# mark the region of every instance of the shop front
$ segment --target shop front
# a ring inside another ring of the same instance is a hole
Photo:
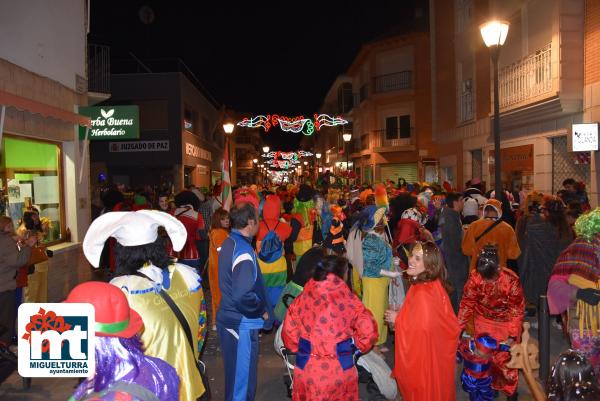
[[[184,183],[185,186],[194,185],[201,188],[203,187],[207,188],[211,186],[212,182],[212,168],[213,155],[211,151],[207,149],[198,137],[192,133],[185,131],[182,137],[182,152]]]
[[[534,144],[528,144],[526,145],[501,148],[501,174],[503,187],[510,190],[514,190],[518,188],[526,191],[530,191],[534,189]],[[489,149],[489,169],[491,188],[494,188],[495,182],[495,172],[494,151]]]
[[[43,223],[48,226],[48,231],[42,242],[49,243],[59,241],[64,230],[64,203],[62,197],[62,183],[64,179],[61,164],[61,144],[58,143],[5,135],[2,141],[0,175],[1,191],[7,190],[5,195],[0,197],[0,215],[5,215],[10,217],[16,230],[21,220],[24,212],[34,206],[40,213],[40,217]]]

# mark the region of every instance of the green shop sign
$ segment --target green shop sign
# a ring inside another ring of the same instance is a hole
[[[92,126],[89,131],[88,136],[88,140],[106,140],[135,139],[139,138],[139,110],[138,106],[102,106],[100,107],[79,107],[79,114],[90,117]],[[85,139],[86,127],[79,127],[79,139]]]

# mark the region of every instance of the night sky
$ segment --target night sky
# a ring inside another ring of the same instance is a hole
[[[236,111],[258,114],[311,115],[319,109],[326,93],[337,75],[345,72],[363,43],[392,32],[426,28],[428,13],[426,0],[331,1],[281,1],[271,4],[267,2],[185,1],[91,0],[91,32],[88,42],[111,45],[112,72],[135,72],[130,52],[150,66],[158,64],[151,59],[182,59],[217,101]],[[265,137],[272,146],[279,148],[295,147],[300,135],[291,140],[293,135],[272,129]],[[155,19],[149,24],[144,24],[140,17],[140,9],[152,10]]]

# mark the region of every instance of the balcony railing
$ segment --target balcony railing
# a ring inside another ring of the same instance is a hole
[[[472,92],[468,91],[461,94],[460,103],[460,112],[459,121],[462,123],[473,119],[473,97]]]
[[[88,91],[102,93],[110,93],[110,48],[104,45],[88,44]]]
[[[551,50],[551,43],[547,45],[531,54],[519,61],[503,68],[499,72],[499,89],[500,107],[505,108],[546,93],[552,91]]]
[[[374,144],[373,144],[375,148],[396,147],[409,146],[413,144],[413,136],[414,130],[412,127],[410,130],[410,136],[406,136],[406,132],[401,132],[399,129],[391,132],[386,130],[375,130],[375,140]]]
[[[395,73],[378,76],[374,77],[375,89],[375,93],[380,93],[392,91],[408,89],[412,88],[412,71],[404,71]]]

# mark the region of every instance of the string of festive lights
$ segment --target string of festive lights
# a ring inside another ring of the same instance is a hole
[[[308,157],[313,156],[313,153],[307,151],[299,150],[301,151],[294,152],[290,152],[272,151],[268,153],[262,155],[263,158],[276,158],[280,157],[283,159],[287,160],[294,159],[298,159],[302,157]]]
[[[348,121],[338,116],[332,116],[325,114],[314,114],[313,119],[307,118],[303,116],[291,117],[281,116],[277,114],[271,115],[260,115],[249,118],[245,118],[241,121],[237,123],[238,126],[252,128],[262,128],[267,132],[273,127],[279,125],[280,129],[285,132],[301,133],[308,136],[312,135],[315,131],[319,131],[322,127],[326,126],[330,127],[348,124]]]

